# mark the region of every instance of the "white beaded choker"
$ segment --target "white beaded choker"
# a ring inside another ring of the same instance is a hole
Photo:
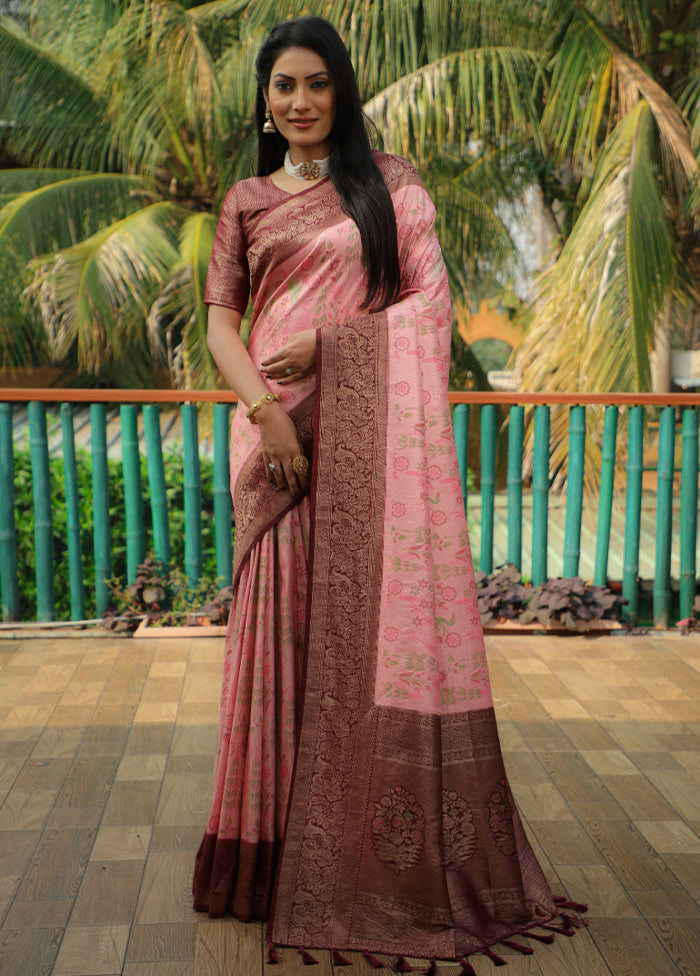
[[[290,153],[287,151],[284,158],[284,168],[286,173],[292,177],[308,181],[319,179],[328,175],[330,166],[329,157],[311,161],[304,161],[296,165],[291,162]]]

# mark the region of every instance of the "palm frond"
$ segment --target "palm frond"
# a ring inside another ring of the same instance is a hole
[[[453,158],[444,156],[439,159],[433,158],[428,166],[423,167],[424,181],[437,209],[436,227],[447,265],[454,294],[468,294],[470,302],[477,305],[484,298],[491,298],[522,270],[518,250],[504,217],[507,207],[517,201],[522,188],[513,176],[511,158],[498,149],[479,157]]]
[[[0,276],[16,274],[26,266],[27,262],[39,255],[75,244],[86,234],[92,234],[107,222],[121,218],[141,207],[151,185],[141,178],[114,174],[83,174],[40,185],[15,197],[0,210]],[[34,171],[30,171],[30,179],[38,179]]]
[[[33,265],[34,276],[27,292],[28,300],[40,309],[53,355],[62,361],[75,354],[80,368],[94,372],[137,352],[150,308],[178,258],[177,229],[181,213],[170,203],[156,203],[127,217],[70,248],[59,251],[49,260],[38,259]],[[147,347],[141,346],[142,355],[149,355]]]
[[[151,308],[148,319],[148,326],[152,349],[157,349],[166,346],[171,376],[177,386],[184,388],[213,388],[216,382],[216,370],[206,343],[207,313],[204,303],[204,290],[208,265],[216,227],[216,220],[211,214],[195,214],[185,220],[180,231],[179,246],[180,256],[168,281]]]
[[[557,51],[543,119],[543,128],[552,141],[560,164],[569,157],[584,174],[594,165],[615,125],[643,98],[650,107],[659,132],[663,163],[678,199],[682,199],[688,184],[696,178],[698,168],[690,143],[688,125],[675,101],[638,61],[625,52],[609,31],[585,6],[579,5]],[[627,15],[634,19],[635,11],[627,4]]]
[[[383,134],[386,143],[391,150],[409,156],[421,156],[429,144],[446,148],[465,148],[470,138],[485,138],[489,144],[498,144],[509,126],[532,133],[537,141],[539,129],[537,112],[530,96],[538,70],[536,56],[529,52],[504,47],[464,51],[441,59],[410,73],[375,96],[364,106],[368,115]]]
[[[89,169],[104,168],[112,157],[113,143],[111,131],[105,120],[106,103],[96,94],[86,79],[48,50],[35,43],[7,18],[0,18],[0,118],[12,123],[6,130],[7,145],[17,158],[31,158],[34,165]]]
[[[641,101],[618,126],[601,161],[592,194],[556,264],[540,278],[536,300],[537,313],[518,354],[524,388],[576,391],[646,391],[650,386],[649,348],[665,302],[675,280],[675,252],[655,171],[655,127],[651,107]]]

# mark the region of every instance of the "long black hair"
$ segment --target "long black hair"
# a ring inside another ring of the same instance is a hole
[[[282,166],[288,143],[279,133],[263,134],[266,104],[262,89],[268,88],[274,63],[283,51],[291,47],[310,48],[323,59],[333,80],[335,95],[335,122],[331,133],[330,178],[340,196],[342,208],[356,223],[360,233],[363,265],[367,286],[363,307],[375,312],[384,309],[398,297],[400,282],[396,219],[390,194],[373,156],[355,74],[347,49],[334,27],[324,19],[314,15],[276,24],[259,50],[255,65],[257,82],[256,119],[258,134],[258,176],[268,175]]]

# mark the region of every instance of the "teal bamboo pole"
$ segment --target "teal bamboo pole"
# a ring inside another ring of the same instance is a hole
[[[486,573],[491,573],[493,568],[494,522],[496,455],[497,423],[497,407],[493,404],[485,404],[481,411],[481,471],[480,476],[481,498],[481,539],[479,568]]]
[[[463,502],[466,514],[468,506],[468,444],[469,422],[469,405],[465,403],[455,404],[453,417],[454,431],[458,465],[460,476]]]
[[[522,569],[522,472],[524,425],[524,410],[522,406],[514,405],[510,407],[509,418],[507,472],[508,557],[508,562],[514,565],[520,570]]]
[[[616,406],[607,406],[605,412],[604,419],[599,496],[594,573],[594,585],[607,586],[608,564],[611,530],[614,487],[617,427],[619,410]]]
[[[577,577],[579,573],[583,494],[585,443],[586,424],[585,417],[585,407],[581,405],[570,406],[569,417],[569,454],[568,463],[564,550],[563,559],[563,574],[565,578]]]
[[[195,585],[202,575],[201,487],[198,445],[197,414],[195,405],[190,403],[181,405],[183,441],[184,489],[185,531],[185,572],[190,585]]]
[[[55,619],[53,538],[53,528],[48,444],[45,403],[31,402],[28,406],[30,453],[32,476],[32,488],[34,512],[35,569],[37,597],[37,621],[44,622]]]
[[[643,459],[644,407],[635,406],[630,408],[628,422],[628,457],[626,479],[625,534],[623,566],[622,594],[628,602],[623,608],[623,617],[633,625],[637,623],[639,615],[639,560]]]
[[[168,567],[171,559],[171,546],[168,517],[168,507],[160,423],[160,413],[158,404],[148,404],[143,407],[144,428],[150,501],[153,532],[154,557]]]
[[[136,579],[138,567],[145,559],[145,543],[142,490],[138,433],[138,406],[133,404],[121,404],[120,409],[122,452],[122,465],[124,484],[126,543],[127,583],[132,583]]]
[[[550,408],[546,405],[536,405],[534,413],[534,449],[532,486],[533,502],[532,546],[532,583],[536,586],[547,581],[548,517],[548,507],[550,480],[549,474],[550,456]]]
[[[671,614],[671,590],[670,586],[672,518],[675,436],[675,408],[670,405],[661,409],[659,424],[659,444],[657,468],[657,504],[655,572],[653,596],[653,612],[654,624],[658,627],[665,628],[669,626]]]
[[[72,404],[62,403],[60,407],[62,438],[67,536],[67,548],[71,613],[71,620],[82,620],[85,616],[85,602],[80,525],[79,494]]]
[[[0,590],[2,601],[2,619],[8,621],[17,619],[19,615],[19,585],[17,571],[17,549],[15,523],[14,459],[13,448],[13,420],[11,403],[0,403]]]
[[[109,605],[110,595],[108,581],[112,576],[109,506],[109,483],[106,429],[106,405],[102,403],[92,403],[90,407],[92,475],[93,509],[93,541],[94,549],[96,610],[98,615],[103,614]]]
[[[217,575],[227,585],[231,584],[233,555],[232,542],[232,524],[231,517],[232,507],[230,485],[229,450],[229,430],[230,408],[228,404],[215,404],[214,409],[214,447],[213,496],[215,528]]]
[[[698,444],[699,430],[697,409],[687,408],[683,411],[682,428],[682,459],[681,504],[679,533],[680,537],[680,587],[679,602],[680,620],[693,616],[693,607],[696,591],[696,558],[698,509],[698,467],[699,455]]]

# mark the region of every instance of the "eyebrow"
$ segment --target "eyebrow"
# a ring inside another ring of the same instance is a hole
[[[329,77],[329,72],[323,69],[319,71],[305,76],[305,81],[322,75]],[[274,78],[281,78],[291,80],[295,80],[294,77],[281,72],[278,72],[273,75]]]

